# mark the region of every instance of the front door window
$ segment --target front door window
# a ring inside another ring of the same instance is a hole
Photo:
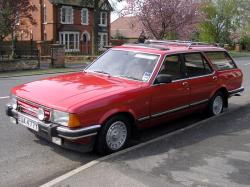
[[[183,78],[184,73],[183,72],[183,66],[180,55],[170,55],[172,56],[168,56],[164,62],[159,72],[159,75],[166,74],[164,75],[169,75],[171,76],[173,80],[177,80],[181,78]]]

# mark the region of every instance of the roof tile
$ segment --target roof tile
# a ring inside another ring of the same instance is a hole
[[[121,17],[116,20],[115,21],[111,23],[111,36],[114,37],[119,33],[122,36],[126,38],[133,39],[138,39],[141,34],[143,30],[142,27],[143,29],[141,22],[140,22],[138,17],[134,16],[130,16],[132,17]]]

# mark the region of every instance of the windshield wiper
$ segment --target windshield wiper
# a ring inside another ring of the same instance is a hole
[[[119,76],[125,78],[126,78],[134,80],[140,81],[142,80],[131,76],[121,75]]]
[[[106,72],[98,70],[93,72],[104,74],[105,74],[109,76],[110,76],[110,74]]]

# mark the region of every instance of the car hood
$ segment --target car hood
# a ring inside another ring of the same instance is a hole
[[[102,96],[113,94],[126,91],[137,88],[144,83],[116,78],[106,76],[92,73],[77,72],[79,73],[75,73],[69,74],[52,77],[29,83],[24,84],[13,88],[12,93],[16,94],[19,97],[47,107],[65,111],[69,111],[71,107],[80,102],[88,101],[88,100]]]

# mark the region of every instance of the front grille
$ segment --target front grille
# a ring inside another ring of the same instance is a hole
[[[37,118],[37,113],[39,108],[43,108],[45,112],[45,121],[49,121],[50,120],[50,116],[51,112],[50,109],[44,107],[35,103],[21,99],[21,98],[16,99],[18,100],[18,111],[22,113],[27,114],[33,117]]]

